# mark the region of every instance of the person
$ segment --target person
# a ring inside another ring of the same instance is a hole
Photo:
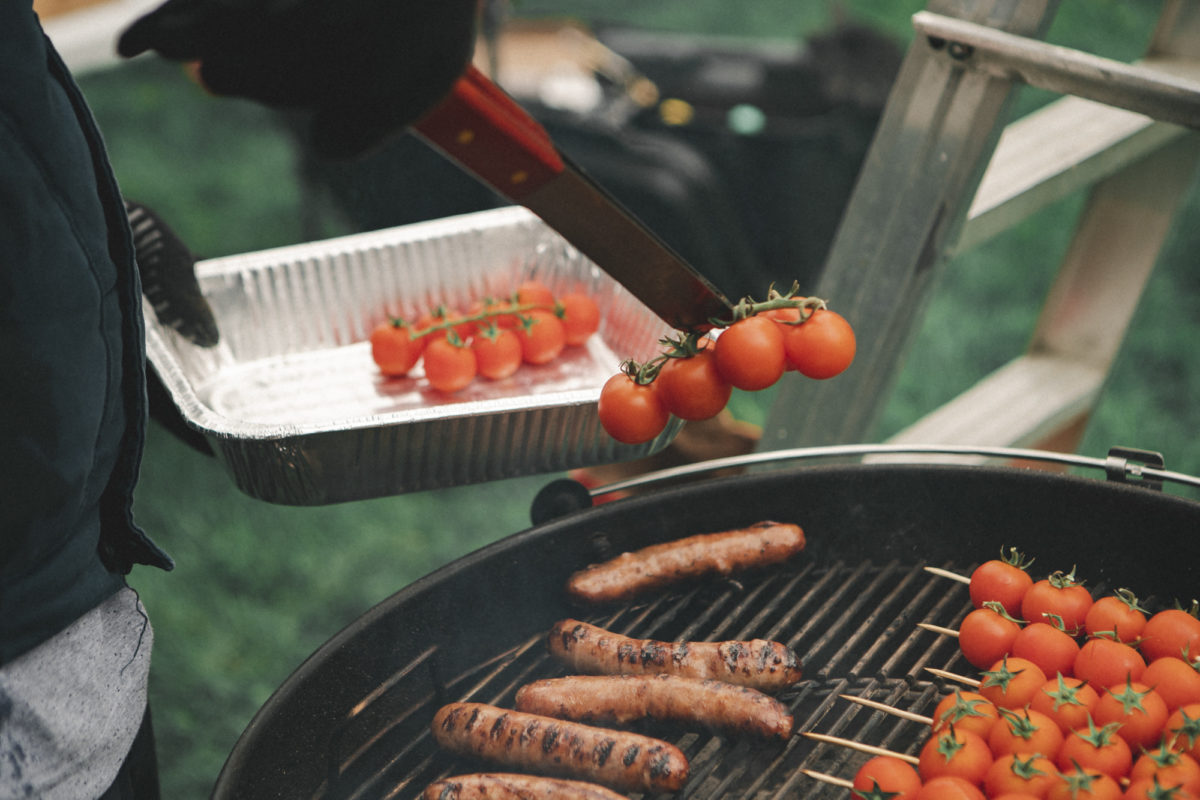
[[[122,196],[83,96],[47,37],[29,0],[0,3],[0,366],[0,479],[5,501],[0,504],[0,797],[77,798],[154,798],[160,793],[147,695],[153,628],[128,578],[135,564],[170,569],[174,562],[134,521],[132,510],[148,415],[140,259],[150,288],[175,285],[157,260],[165,226]],[[198,62],[200,78],[211,91],[308,113],[317,150],[329,158],[353,158],[380,145],[447,93],[471,57],[477,0],[171,0],[127,28],[118,45],[126,58],[151,50],[172,59]],[[216,336],[201,314],[191,336]],[[190,305],[167,298],[162,313],[169,316]]]

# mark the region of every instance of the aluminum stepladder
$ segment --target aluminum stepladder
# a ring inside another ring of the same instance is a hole
[[[956,398],[899,433],[888,442],[1048,448],[1068,452],[1078,443],[1182,198],[1193,184],[1200,148],[1200,28],[1200,4],[1194,0],[1167,0],[1144,59],[1132,66],[1042,42],[1060,3],[1054,0],[933,0],[913,18],[915,33],[815,290],[855,323],[859,347],[854,367],[831,382],[786,380],[776,393],[758,449],[767,450],[870,441],[937,275],[952,257],[1078,190],[1088,189],[1086,204],[1025,352]],[[1061,93],[1062,98],[1006,126],[1012,98],[1023,83]],[[983,313],[963,325],[985,324]]]

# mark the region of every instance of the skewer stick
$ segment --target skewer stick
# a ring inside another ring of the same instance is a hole
[[[819,781],[844,788],[853,788],[853,781],[846,779],[807,769],[801,769],[801,773]]]
[[[977,688],[981,685],[981,681],[963,676],[943,670],[926,666],[926,671],[939,677],[954,681]]]
[[[949,628],[928,623],[921,622],[916,625],[921,629],[944,635],[955,637],[959,637],[959,631]]]
[[[923,568],[925,571],[935,575],[953,580],[969,585],[971,578],[947,570],[936,567],[927,566]]]
[[[818,741],[847,747],[854,750],[874,755],[883,755],[895,757],[914,765],[918,765],[919,761],[917,757],[892,751],[879,747],[860,743],[850,740],[813,732],[806,732],[802,735]]]
[[[929,725],[933,723],[932,718],[893,707],[880,702],[850,695],[838,695],[842,698],[858,704],[866,706],[904,719]]]

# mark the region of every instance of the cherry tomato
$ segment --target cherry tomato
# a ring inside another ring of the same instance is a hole
[[[1143,631],[1140,646],[1142,653],[1150,660],[1169,655],[1186,658],[1200,656],[1200,619],[1181,609],[1168,609],[1154,614],[1149,618]]]
[[[1179,784],[1173,784],[1168,780],[1164,780],[1154,775],[1132,781],[1121,796],[1121,800],[1197,800],[1198,795],[1195,790]]]
[[[925,743],[919,754],[918,773],[924,782],[940,776],[954,776],[962,778],[977,786],[982,785],[984,778],[994,759],[986,740],[980,735],[948,726],[945,730],[934,733]]]
[[[1006,656],[982,674],[978,691],[999,708],[1018,709],[1026,707],[1046,682],[1046,676],[1036,664],[1026,659]]]
[[[1140,679],[1142,683],[1152,687],[1161,695],[1170,711],[1191,703],[1200,703],[1200,661],[1186,661],[1181,658],[1165,656],[1154,660],[1147,666]]]
[[[937,777],[925,782],[914,800],[985,800],[985,795],[980,787],[962,778],[952,775]]]
[[[915,768],[909,763],[893,756],[882,755],[872,757],[859,768],[853,780],[852,792],[853,796],[867,800],[882,798],[889,800],[912,800],[921,787],[921,780]]]
[[[723,378],[734,387],[749,391],[765,389],[778,381],[785,370],[784,337],[779,325],[767,317],[751,316],[736,322],[723,330],[717,339],[715,349],[718,368]]]
[[[1057,778],[1057,769],[1051,759],[1037,753],[1027,754],[1012,753],[997,757],[985,776],[984,789],[988,797],[996,798],[1014,794],[1022,794],[1037,798],[1044,798]]]
[[[669,413],[662,402],[654,384],[639,384],[626,373],[618,373],[607,380],[600,392],[597,411],[600,423],[607,433],[618,441],[628,444],[638,444],[650,441],[663,432],[669,420]]]
[[[1159,693],[1142,683],[1128,681],[1122,685],[1109,687],[1101,696],[1093,711],[1093,720],[1099,725],[1119,724],[1117,732],[1129,745],[1132,752],[1152,747],[1160,738],[1170,712]]]
[[[542,305],[548,310],[553,309],[555,300],[553,292],[542,282],[534,279],[529,279],[520,283],[515,293],[516,302],[520,305]]]
[[[1023,627],[1013,641],[1010,652],[1015,656],[1025,658],[1037,664],[1048,677],[1059,674],[1071,676],[1080,646],[1075,639],[1050,622],[1035,622]]]
[[[1092,710],[1099,698],[1097,690],[1079,678],[1060,675],[1048,680],[1030,702],[1029,708],[1046,714],[1055,720],[1064,733],[1086,726]]]
[[[1021,608],[1022,618],[1028,622],[1046,621],[1051,615],[1061,619],[1063,630],[1072,635],[1083,629],[1085,617],[1093,602],[1090,592],[1076,579],[1073,569],[1071,573],[1056,572],[1044,579],[1035,582],[1024,595]]]
[[[1087,640],[1081,647],[1074,664],[1073,674],[1101,690],[1110,686],[1123,684],[1127,679],[1140,680],[1146,666],[1145,662],[1140,653],[1133,647],[1127,644],[1103,637],[1096,637]]]
[[[565,347],[565,336],[562,322],[553,312],[539,309],[520,314],[520,324],[515,330],[521,345],[523,362],[534,365],[545,364],[557,358]]]
[[[1168,786],[1182,785],[1191,792],[1200,791],[1200,762],[1188,754],[1177,752],[1167,747],[1160,746],[1145,752],[1136,758],[1129,774],[1130,781],[1135,782],[1142,779],[1157,777],[1161,785]]]
[[[829,379],[841,373],[851,365],[856,352],[856,339],[852,327],[842,316],[830,310],[818,308],[813,310],[807,320],[799,324],[784,325],[784,339],[787,362],[804,376],[815,379]]]
[[[461,390],[473,381],[477,373],[475,353],[455,336],[434,338],[426,347],[424,354],[424,367],[426,377],[432,387],[442,392],[451,393]]]
[[[714,417],[726,407],[732,394],[732,387],[722,376],[717,366],[715,350],[706,348],[689,357],[670,358],[664,363],[656,380],[659,385],[661,397],[668,410],[676,416],[685,420],[702,420]]]
[[[373,329],[369,339],[373,359],[383,375],[390,377],[404,376],[414,367],[421,356],[426,342],[424,336],[413,340],[411,327],[399,320],[382,322]]]
[[[599,329],[601,315],[598,305],[590,296],[581,292],[571,292],[559,298],[557,307],[563,326],[566,346],[581,346]]]
[[[499,328],[493,323],[481,328],[471,340],[471,347],[475,354],[479,374],[491,380],[499,380],[513,375],[521,365],[523,358],[520,340],[513,330]]]
[[[996,607],[1003,611],[1003,605],[994,607],[987,606],[973,610],[967,614],[959,625],[958,640],[960,650],[965,658],[976,668],[983,669],[998,661],[1012,651],[1013,644],[1022,630],[1020,625],[1005,613],[997,612]]]
[[[452,324],[454,320],[464,316],[441,304],[432,310],[420,316],[415,326],[415,331],[419,333],[434,327],[439,329],[426,333],[422,333],[421,337],[430,340],[437,338],[445,338],[452,329],[464,342],[471,336],[474,330],[474,322],[465,321],[456,325]]]
[[[1027,708],[1018,711],[1007,709],[1000,709],[1001,719],[992,728],[988,737],[988,744],[994,756],[1017,754],[1039,754],[1053,760],[1062,745],[1064,734],[1053,718],[1041,712]]]
[[[1061,771],[1069,773],[1077,767],[1088,771],[1095,770],[1119,780],[1127,775],[1132,765],[1132,752],[1126,740],[1116,734],[1116,724],[1100,727],[1089,721],[1088,727],[1066,734],[1055,762]]]
[[[1021,601],[1025,593],[1035,583],[1025,568],[1032,562],[1026,562],[1022,554],[1013,546],[1005,556],[1002,549],[1001,558],[989,560],[977,566],[970,576],[969,591],[972,602],[976,608],[982,608],[985,602],[992,601],[999,602],[1010,616],[1019,617],[1021,613]]]
[[[1174,749],[1192,756],[1196,760],[1200,761],[1200,703],[1192,703],[1180,707],[1170,714],[1164,728],[1168,744]]]
[[[951,726],[958,730],[970,731],[986,738],[991,728],[999,718],[998,710],[993,703],[977,692],[957,689],[945,696],[935,707],[932,717],[932,731],[937,732]]]
[[[1097,599],[1086,615],[1084,622],[1084,629],[1089,636],[1106,635],[1126,643],[1133,643],[1140,637],[1148,620],[1137,599],[1128,589],[1118,589],[1114,594]]]
[[[1046,800],[1119,800],[1122,794],[1122,789],[1117,779],[1101,771],[1086,769],[1071,768],[1060,773],[1059,777],[1047,793]]]

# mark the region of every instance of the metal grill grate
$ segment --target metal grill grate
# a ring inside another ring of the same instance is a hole
[[[955,640],[916,628],[921,621],[954,628],[971,607],[965,585],[929,574],[919,565],[836,562],[820,569],[810,563],[758,576],[741,583],[726,581],[588,618],[590,622],[633,637],[670,640],[775,639],[791,645],[804,661],[806,679],[779,696],[794,712],[797,732],[816,731],[913,754],[925,740],[923,725],[852,703],[838,696],[849,693],[926,715],[949,688],[925,671],[928,666],[968,675],[974,671],[958,652]],[[454,773],[489,767],[443,755],[431,739],[427,724],[442,702],[470,700],[511,707],[516,690],[527,681],[566,674],[544,651],[544,636],[539,633],[517,647],[434,683],[443,690],[415,704],[399,688],[423,671],[433,669],[431,647],[359,703],[341,725],[330,752],[327,781],[317,796],[344,798],[417,798],[430,781]],[[691,778],[679,798],[724,798],[845,797],[845,790],[813,781],[801,768],[849,778],[867,755],[797,735],[785,743],[768,743],[707,733],[646,729],[675,743],[691,761]]]

